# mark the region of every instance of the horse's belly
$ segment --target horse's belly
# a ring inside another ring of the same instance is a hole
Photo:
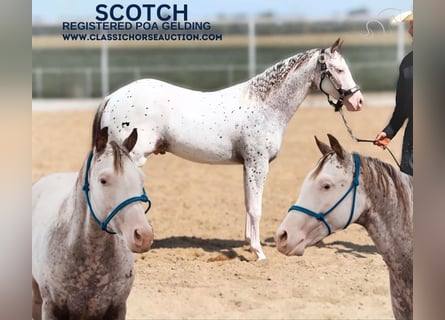
[[[167,151],[182,158],[195,162],[204,163],[227,164],[231,164],[240,163],[240,160],[235,151],[231,143],[227,142],[218,143],[218,141],[212,142],[205,141],[205,139],[198,139],[195,141],[191,140],[185,141],[179,141],[171,140]]]
[[[232,114],[227,105],[215,106],[202,103],[190,106],[186,109],[179,109],[174,113],[170,113],[164,134],[167,144],[167,151],[181,157],[195,162],[206,163],[240,163],[241,161],[237,148],[240,141],[243,140],[243,130],[246,120],[243,115],[236,114]]]

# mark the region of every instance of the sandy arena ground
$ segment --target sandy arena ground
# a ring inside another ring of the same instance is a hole
[[[136,280],[128,302],[127,319],[393,319],[390,301],[388,274],[384,262],[362,226],[354,225],[325,239],[315,247],[307,248],[304,257],[285,257],[276,250],[273,235],[290,205],[295,202],[303,179],[319,158],[320,154],[314,142],[314,134],[327,143],[326,133],[333,133],[346,148],[394,163],[389,154],[372,145],[355,143],[349,136],[338,113],[334,112],[325,101],[319,99],[314,103],[304,102],[291,121],[286,132],[281,151],[276,160],[272,162],[263,197],[263,216],[261,222],[261,237],[267,259],[257,262],[244,241],[244,227],[245,215],[241,165],[209,165],[193,163],[169,154],[161,156],[151,156],[144,168],[146,181],[145,186],[154,206],[147,216],[155,231],[155,241],[151,251],[135,257]],[[33,182],[49,173],[63,171],[78,171],[89,150],[91,125],[94,111],[88,108],[80,111],[38,111],[33,102],[32,143],[33,150],[32,169]],[[386,123],[392,112],[392,102],[381,104],[379,95],[364,95],[368,106],[360,113],[345,113],[357,137],[373,139]],[[399,156],[402,137],[397,137],[391,144],[392,151]]]

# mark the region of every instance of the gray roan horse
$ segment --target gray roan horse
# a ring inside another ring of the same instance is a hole
[[[32,282],[33,302],[32,309],[33,319],[125,319],[127,298],[130,292],[134,278],[133,264],[134,260],[133,252],[140,253],[150,249],[153,239],[153,230],[146,220],[143,202],[150,203],[143,188],[144,177],[140,168],[133,163],[128,153],[135,145],[137,138],[136,128],[120,147],[114,142],[108,143],[108,128],[104,128],[96,136],[93,149],[88,157],[79,173],[61,173],[49,175],[36,182],[32,189]]]
[[[315,244],[331,233],[345,228],[351,223],[357,223],[365,227],[383,258],[389,270],[393,312],[397,320],[413,319],[412,301],[413,287],[413,190],[412,177],[377,159],[347,152],[333,136],[329,135],[330,147],[316,139],[319,148],[323,156],[316,166],[305,178],[296,204],[290,207],[288,214],[277,230],[275,237],[278,250],[287,255],[303,255],[305,247]]]
[[[219,91],[209,92],[199,92],[175,86],[161,81],[150,79],[138,80],[119,89],[104,99],[96,112],[95,122],[98,127],[109,126],[111,139],[121,143],[133,128],[137,128],[141,137],[131,153],[134,160],[141,166],[145,163],[147,155],[169,152],[194,162],[221,164],[235,163],[244,165],[244,187],[246,211],[245,235],[259,260],[265,258],[260,242],[260,220],[262,212],[262,194],[270,163],[278,154],[287,124],[312,87],[321,88],[328,96],[330,103],[334,104],[329,97],[337,98],[336,109],[344,103],[348,110],[359,110],[363,102],[363,98],[353,79],[345,61],[339,52],[341,43],[339,38],[330,48],[309,50],[281,61],[250,80]]]

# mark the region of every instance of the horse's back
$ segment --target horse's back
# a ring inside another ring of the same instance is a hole
[[[146,127],[148,122],[152,126],[161,126],[162,122],[166,120],[167,116],[165,111],[168,110],[168,106],[174,100],[184,96],[189,90],[155,79],[142,79],[130,83],[118,89],[105,98],[105,105],[100,116],[101,120],[101,127],[109,127],[109,132],[113,140],[117,140],[120,144],[131,132],[132,128],[142,128]],[[120,139],[114,139],[117,135]]]
[[[114,123],[117,118],[122,119],[129,119],[138,116],[143,120],[148,116],[153,116],[154,113],[167,113],[174,110],[174,114],[179,113],[187,113],[199,111],[208,112],[213,112],[208,108],[224,109],[224,104],[228,103],[232,104],[239,100],[239,96],[244,84],[239,84],[225,89],[214,91],[204,92],[183,87],[159,80],[149,78],[134,81],[118,89],[105,98],[107,102],[106,114],[102,115],[108,118],[102,121],[102,126]]]
[[[140,98],[144,99],[140,102],[145,102],[150,101],[151,98],[157,99],[164,94],[168,95],[172,93],[179,92],[177,93],[193,92],[193,90],[186,89],[160,80],[149,78],[134,81],[118,89],[105,98],[105,100],[109,100],[111,102],[119,102],[120,105],[127,103],[137,103]]]

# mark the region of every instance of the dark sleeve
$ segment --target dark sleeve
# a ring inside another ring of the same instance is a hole
[[[399,75],[397,83],[396,94],[396,103],[394,111],[388,125],[382,130],[387,134],[387,136],[392,139],[397,133],[405,121],[409,116],[410,109],[409,102],[410,101],[409,97],[412,96],[412,76],[412,52],[405,57],[400,65],[399,70]]]

